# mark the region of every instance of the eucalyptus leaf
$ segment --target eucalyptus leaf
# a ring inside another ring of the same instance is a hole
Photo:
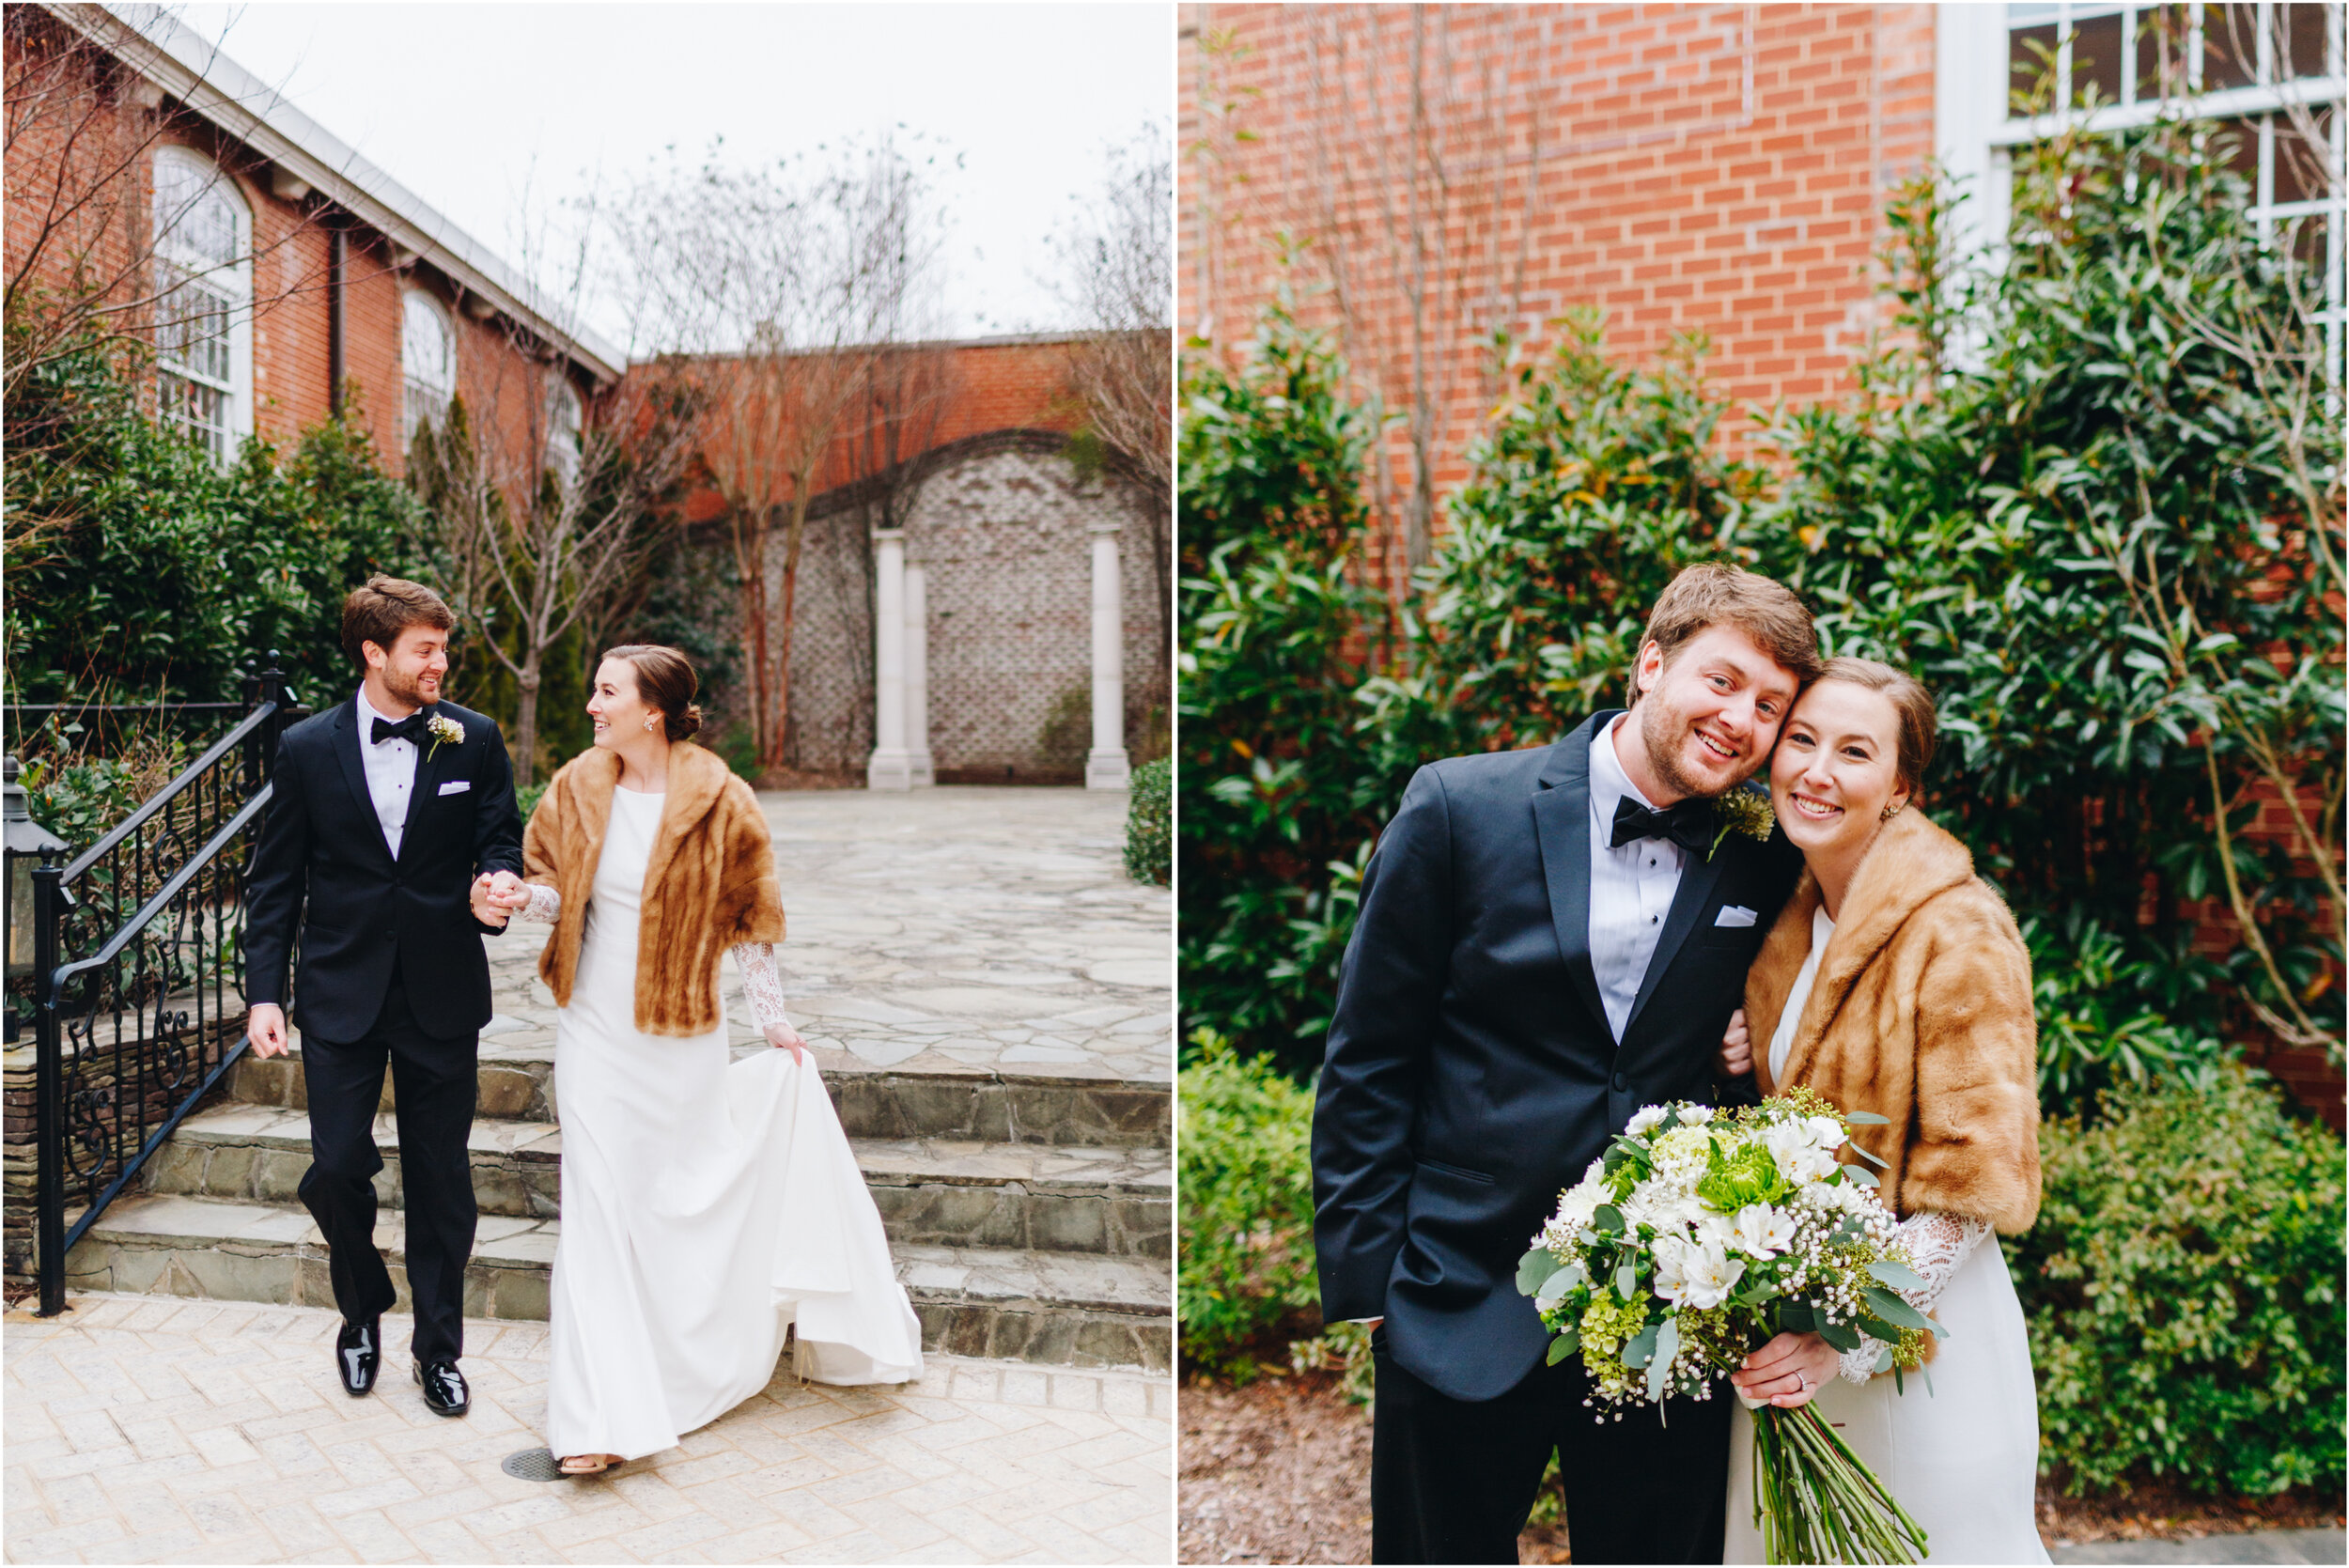
[[[1890,1126],[1890,1119],[1878,1113],[1860,1110],[1841,1112],[1843,1121],[1849,1126]]]
[[[1920,1290],[1926,1288],[1926,1281],[1906,1265],[1889,1259],[1876,1261],[1869,1265],[1868,1271],[1877,1281],[1896,1289]]]
[[[1928,1329],[1931,1326],[1927,1317],[1904,1299],[1880,1286],[1870,1285],[1862,1289],[1862,1297],[1878,1316],[1906,1328]]]
[[[1677,1355],[1680,1343],[1680,1329],[1677,1316],[1664,1319],[1657,1330],[1653,1353],[1646,1368],[1645,1392],[1651,1403],[1660,1400],[1673,1360]]]
[[[1621,1358],[1625,1365],[1634,1370],[1645,1369],[1657,1352],[1660,1325],[1652,1323],[1626,1342],[1621,1353]]]
[[[1815,1332],[1840,1351],[1848,1352],[1858,1349],[1862,1342],[1862,1336],[1847,1323],[1828,1321],[1822,1317],[1816,1322]]]
[[[1521,1259],[1516,1274],[1516,1285],[1520,1295],[1536,1296],[1545,1283],[1563,1266],[1548,1248],[1536,1247],[1528,1250]]]

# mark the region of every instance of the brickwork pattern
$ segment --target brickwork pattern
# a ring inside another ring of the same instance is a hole
[[[1498,390],[1486,368],[1494,330],[1537,346],[1569,307],[1603,307],[1616,349],[1647,359],[1685,333],[1709,334],[1717,388],[1735,399],[1811,401],[1837,390],[1874,317],[1864,268],[1881,237],[1879,212],[1888,189],[1932,154],[1934,19],[1930,6],[1705,5],[1434,7],[1194,5],[1183,8],[1182,138],[1200,150],[1182,166],[1180,322],[1222,345],[1243,344],[1280,274],[1276,235],[1305,241],[1295,281],[1337,286],[1306,303],[1310,318],[1347,322],[1344,346],[1358,374],[1403,410],[1423,375],[1436,401],[1437,489],[1462,475],[1461,455]],[[1386,444],[1401,485],[1408,432],[1396,429]],[[1424,364],[1411,335],[1415,314],[1425,321]]]
[[[406,1375],[408,1320],[386,1317],[387,1362],[375,1395],[351,1400],[334,1383],[332,1310],[87,1295],[63,1318],[6,1317],[4,1476],[8,1561],[855,1562],[954,1561],[1166,1562],[1174,1555],[1171,1378],[1036,1370],[933,1355],[921,1380],[901,1388],[830,1389],[780,1374],[765,1391],[672,1449],[588,1482],[528,1483],[504,1474],[502,1457],[539,1444],[549,1346],[544,1325],[468,1323],[466,1358],[474,1408],[461,1421],[433,1417]]]
[[[927,479],[907,522],[906,557],[926,574],[929,737],[936,768],[949,782],[1037,782],[1079,777],[1090,741],[1091,535],[1095,521],[1118,522],[1128,745],[1136,744],[1149,702],[1165,702],[1156,577],[1146,552],[1149,536],[1137,493],[1112,476],[1084,477],[1046,440],[978,447]],[[873,741],[869,544],[857,513],[844,510],[812,523],[803,561],[793,686],[798,767],[831,770],[861,769]]]

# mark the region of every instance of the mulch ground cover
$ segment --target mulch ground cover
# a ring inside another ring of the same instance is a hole
[[[1178,1400],[1180,1430],[1178,1514],[1179,1560],[1186,1563],[1361,1563],[1369,1561],[1371,1429],[1365,1409],[1344,1399],[1334,1375],[1270,1375],[1241,1387],[1198,1376],[1186,1380]],[[2039,1531],[2050,1547],[2105,1540],[2181,1539],[2269,1529],[2343,1527],[2342,1499],[2309,1490],[2262,1499],[2207,1499],[2154,1485],[2107,1498],[2069,1498],[2043,1481],[2039,1500]],[[1528,1563],[1568,1562],[1563,1525],[1536,1526],[1521,1536],[1520,1556]]]

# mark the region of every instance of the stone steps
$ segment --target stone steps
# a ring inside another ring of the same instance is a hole
[[[1136,1366],[1156,1372],[1170,1370],[1173,1351],[1167,1265],[1160,1260],[1066,1252],[904,1245],[894,1247],[897,1270],[923,1325],[925,1347],[947,1353],[1073,1366]],[[69,1289],[333,1306],[325,1250],[308,1215],[296,1204],[246,1203],[167,1194],[136,1194],[116,1201],[68,1258]],[[476,1317],[545,1321],[559,1220],[484,1215],[466,1276],[465,1313]],[[402,1216],[386,1210],[376,1232],[398,1295],[395,1312],[409,1311]]]
[[[1083,1148],[1167,1148],[1171,1137],[1171,1088],[1168,1083],[990,1069],[913,1072],[874,1067],[844,1052],[824,1051],[818,1061],[844,1126],[852,1138],[1071,1145]],[[484,1032],[478,1073],[478,1117],[545,1123],[557,1120],[552,1044],[499,1047],[496,1032]],[[286,1056],[265,1061],[247,1052],[232,1070],[229,1097],[245,1104],[303,1110],[306,1104],[298,1039]],[[387,1078],[382,1106],[389,1110],[393,1093]]]
[[[1172,1167],[1161,1150],[949,1141],[855,1139],[852,1145],[893,1242],[1164,1258],[1172,1256]],[[192,1115],[148,1163],[142,1184],[151,1193],[262,1203],[298,1203],[297,1186],[311,1158],[306,1111],[231,1102]],[[559,1218],[560,1126],[538,1120],[477,1119],[469,1139],[475,1195],[483,1216],[540,1219]],[[376,1182],[379,1202],[388,1209],[401,1206],[397,1135],[393,1117],[381,1114],[374,1134],[386,1164]]]

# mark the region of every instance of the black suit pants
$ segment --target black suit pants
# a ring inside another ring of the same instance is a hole
[[[1577,1563],[1719,1563],[1722,1553],[1729,1423],[1735,1395],[1723,1382],[1705,1402],[1674,1397],[1667,1405],[1668,1423],[1644,1403],[1624,1406],[1621,1421],[1604,1405],[1583,1405],[1590,1389],[1578,1355],[1535,1370],[1515,1388],[1491,1402],[1464,1402],[1445,1396],[1393,1361],[1381,1328],[1374,1336],[1373,1561],[1379,1563],[1516,1563],[1517,1542],[1554,1447],[1559,1459],[1572,1560]]]
[[[436,1038],[416,1026],[402,978],[396,970],[376,1022],[361,1039],[344,1044],[305,1034],[302,1046],[314,1161],[300,1182],[299,1194],[324,1234],[335,1302],[347,1321],[362,1322],[394,1307],[396,1291],[374,1238],[378,1203],[373,1181],[384,1165],[372,1132],[387,1063],[393,1079],[404,1209],[406,1266],[414,1316],[413,1353],[421,1362],[461,1356],[464,1281],[478,1218],[466,1143],[476,1106],[478,1035]]]

